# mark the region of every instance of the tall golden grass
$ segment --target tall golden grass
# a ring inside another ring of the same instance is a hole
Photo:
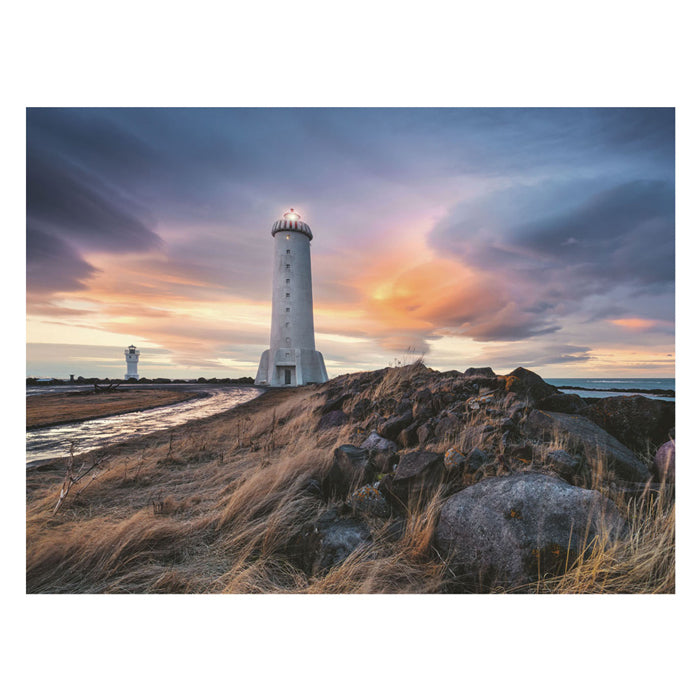
[[[294,564],[287,547],[300,530],[329,506],[307,490],[309,479],[322,480],[330,467],[335,447],[360,440],[353,425],[317,432],[318,408],[325,402],[322,388],[309,387],[269,392],[239,411],[108,452],[102,473],[76,498],[71,494],[56,515],[52,516],[63,477],[62,469],[27,475],[27,592],[196,593],[431,593],[443,591],[450,579],[449,561],[442,560],[432,541],[440,510],[447,497],[473,480],[468,474],[460,483],[442,482],[424,501],[411,504],[402,532],[383,519],[368,519],[373,541],[324,574],[309,576]],[[563,593],[668,593],[674,591],[675,551],[675,510],[671,488],[634,496],[609,488],[603,459],[584,486],[596,486],[612,498],[630,521],[629,535],[611,548],[595,548],[560,577],[544,577],[527,589],[532,592]],[[388,399],[398,399],[430,371],[418,364],[390,369],[368,380],[367,389],[349,402],[350,410],[365,395],[376,405]],[[489,418],[474,415],[461,433],[426,444],[427,449],[443,450],[468,439],[469,427]],[[505,473],[504,463],[496,459],[483,467],[486,475]],[[553,442],[566,449],[568,439],[561,434]],[[535,447],[531,466],[542,460]]]

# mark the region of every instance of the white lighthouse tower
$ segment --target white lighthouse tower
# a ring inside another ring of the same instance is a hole
[[[263,352],[254,384],[270,386],[300,386],[305,384],[326,382],[328,378],[322,354],[315,349],[310,251],[310,242],[313,236],[308,225],[302,221],[298,213],[291,209],[272,226],[274,248],[272,310],[270,348]]]
[[[125,375],[125,380],[132,379],[139,379],[138,368],[137,368],[140,352],[135,346],[131,345],[124,350],[127,366],[127,372]]]

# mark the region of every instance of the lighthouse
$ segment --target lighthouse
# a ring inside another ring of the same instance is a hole
[[[293,386],[326,382],[328,378],[322,354],[315,349],[310,251],[310,242],[313,238],[310,228],[293,208],[274,223],[271,231],[274,241],[274,249],[270,346],[261,356],[255,384],[274,387]]]
[[[135,346],[131,345],[124,350],[127,366],[127,372],[125,375],[125,380],[132,379],[139,379],[138,370],[138,363],[140,352]]]

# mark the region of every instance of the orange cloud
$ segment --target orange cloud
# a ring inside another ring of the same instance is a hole
[[[622,318],[618,319],[611,319],[609,322],[615,325],[629,330],[642,332],[652,330],[660,330],[664,328],[668,328],[673,326],[673,322],[652,319],[634,318]]]

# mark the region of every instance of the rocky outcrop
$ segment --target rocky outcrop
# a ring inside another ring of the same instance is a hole
[[[570,441],[573,447],[583,452],[589,464],[595,464],[600,456],[606,461],[609,468],[622,479],[630,481],[645,481],[651,476],[646,466],[636,457],[632,451],[600,427],[584,416],[542,411],[536,409],[531,411],[521,426],[521,430],[531,438],[539,440],[550,440],[558,436]]]
[[[555,477],[534,472],[484,480],[459,492],[447,500],[441,511],[436,530],[436,544],[463,589],[485,591],[495,586],[512,589],[536,580],[538,575],[561,572],[598,537],[603,541],[611,541],[625,530],[625,522],[611,501],[598,492],[574,487]]]
[[[556,388],[548,384],[537,374],[521,367],[518,368],[505,377],[505,391],[514,393],[522,397],[528,398],[534,401],[538,401],[556,392]]]
[[[489,367],[475,368],[467,368],[463,374],[463,376],[470,378],[482,378],[495,379],[497,376],[494,371]]]
[[[616,396],[603,398],[586,408],[582,413],[629,448],[636,451],[646,451],[650,446],[657,447],[669,439],[671,430],[675,424],[675,402],[652,399],[641,396]]]

